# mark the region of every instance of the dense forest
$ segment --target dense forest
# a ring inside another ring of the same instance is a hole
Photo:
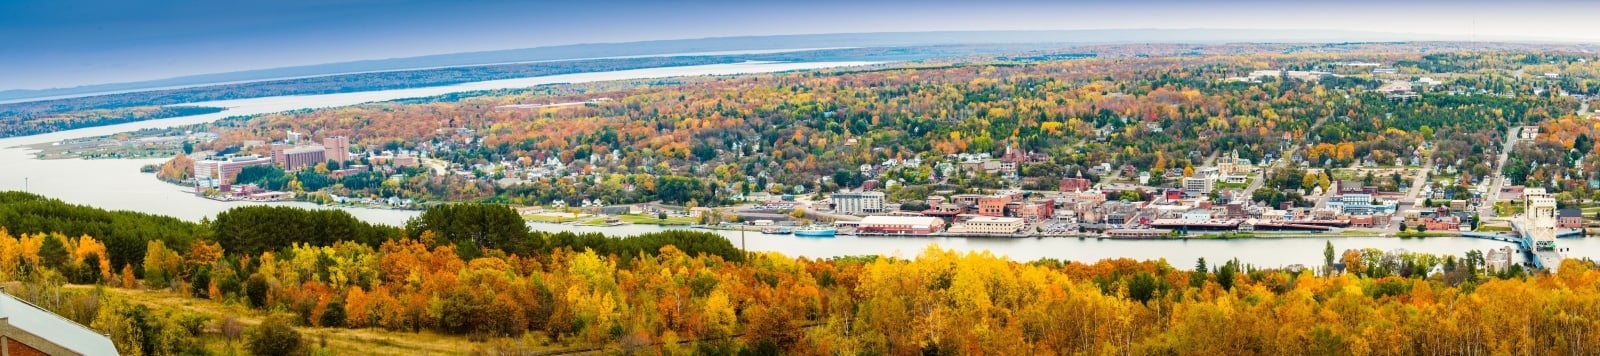
[[[135,107],[57,112],[16,112],[12,111],[0,112],[0,138],[30,135],[88,127],[101,126],[182,116],[208,114],[222,111],[222,108],[189,106],[141,106]]]
[[[1584,354],[1600,336],[1600,272],[1591,261],[1565,260],[1557,275],[1485,270],[1480,252],[1457,257],[1351,249],[1339,254],[1329,243],[1324,267],[1313,270],[1257,268],[1232,260],[1179,270],[1165,261],[1013,261],[986,253],[958,253],[931,246],[912,259],[870,256],[819,260],[739,251],[721,236],[694,232],[668,232],[620,239],[594,235],[552,234],[505,228],[495,217],[510,209],[485,203],[433,210],[408,224],[403,236],[384,236],[380,242],[337,237],[271,241],[278,246],[248,253],[224,249],[205,224],[167,223],[167,218],[84,209],[0,220],[0,278],[30,282],[15,293],[34,296],[64,282],[98,284],[106,288],[180,291],[195,298],[289,313],[251,329],[251,349],[263,352],[316,348],[311,343],[265,343],[276,335],[295,333],[288,325],[437,332],[483,340],[533,338],[569,349],[680,354],[934,354],[967,353],[1032,354],[1513,354],[1523,353]],[[153,310],[93,292],[47,304],[64,315],[109,334],[126,354],[205,354],[194,338],[219,331],[212,320],[181,312]],[[111,227],[157,226],[170,234],[193,234],[187,245],[151,238],[137,269],[91,234],[33,232],[96,216],[121,216]],[[526,236],[534,242],[506,251],[484,243],[493,235]],[[5,208],[61,203],[21,193],[8,193]],[[329,224],[315,214],[289,214],[273,223],[312,226]],[[524,344],[484,342],[484,352],[526,352]],[[467,244],[478,250],[471,258],[457,252]],[[266,218],[261,214],[241,214],[231,219]]]
[[[397,102],[239,118],[212,126],[223,137],[203,149],[224,149],[248,140],[281,139],[285,130],[351,137],[359,146],[423,151],[469,174],[405,176],[396,186],[356,188],[331,184],[334,194],[448,200],[485,200],[527,205],[590,199],[622,203],[662,200],[670,203],[712,205],[749,192],[817,192],[860,184],[859,166],[917,157],[927,164],[891,167],[871,178],[901,182],[908,190],[895,198],[920,199],[933,184],[954,189],[1000,188],[1008,184],[986,174],[947,174],[933,163],[957,153],[1003,154],[1008,148],[1044,154],[1048,159],[1021,169],[1021,175],[1045,182],[1087,171],[1102,162],[1148,169],[1157,177],[1203,164],[1204,158],[1236,152],[1245,159],[1299,158],[1315,168],[1384,165],[1415,159],[1483,177],[1497,169],[1492,159],[1507,128],[1574,116],[1579,99],[1554,94],[1566,86],[1593,87],[1599,56],[1555,52],[1536,55],[1561,62],[1527,64],[1528,52],[1480,52],[1476,72],[1408,73],[1387,77],[1346,68],[1348,62],[1435,63],[1453,58],[1412,52],[1350,51],[1333,53],[1310,51],[1152,57],[1122,56],[1035,62],[983,61],[934,66],[747,76],[711,81],[688,80],[671,86],[567,85],[554,89],[450,98],[446,101]],[[1416,96],[1400,101],[1376,89],[1388,82],[1406,82],[1423,74],[1439,76],[1441,84],[1419,89]],[[1242,80],[1240,76],[1266,69],[1330,70],[1319,79],[1303,80],[1281,75]],[[496,109],[508,104],[585,101],[600,98],[614,99],[572,107],[520,110]],[[1515,78],[1510,70],[1560,70],[1570,75],[1559,81]],[[562,169],[542,176],[517,175],[517,171],[540,167],[553,158]],[[505,178],[526,179],[510,186],[490,183]]]

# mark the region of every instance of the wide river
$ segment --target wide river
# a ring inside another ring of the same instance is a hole
[[[746,63],[646,69],[536,77],[468,83],[448,86],[338,94],[270,97],[199,103],[195,104],[229,108],[223,112],[58,132],[48,134],[0,139],[0,190],[25,190],[73,203],[109,209],[140,211],[197,221],[243,203],[218,202],[182,193],[180,187],[164,183],[138,171],[142,165],[160,163],[160,159],[126,160],[36,160],[22,145],[104,135],[137,130],[204,123],[231,116],[353,105],[362,103],[439,95],[455,92],[536,86],[545,84],[706,75],[725,75],[787,71],[873,64],[862,62],[820,62],[812,63]],[[1077,261],[1093,261],[1110,258],[1163,259],[1180,268],[1187,268],[1203,257],[1212,262],[1233,258],[1259,266],[1320,265],[1325,242],[1331,241],[1336,249],[1367,248],[1459,255],[1471,250],[1485,250],[1509,245],[1501,242],[1466,238],[1407,239],[1364,237],[1226,240],[1106,240],[1065,238],[1041,239],[848,237],[821,239],[751,233],[742,238],[739,232],[717,231],[727,238],[752,250],[780,252],[790,256],[823,257],[858,255],[915,256],[930,245],[965,251],[986,251],[1021,261],[1049,258]],[[536,230],[596,232],[626,235],[663,230],[656,226],[587,227],[534,223],[529,225]],[[417,212],[363,208],[340,208],[366,221],[400,226]],[[1571,257],[1600,258],[1600,239],[1564,239],[1559,242]],[[267,203],[276,205],[322,208],[308,203]]]

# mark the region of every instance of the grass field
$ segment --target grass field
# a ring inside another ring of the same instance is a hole
[[[302,342],[312,354],[351,355],[453,355],[494,353],[496,346],[511,347],[522,353],[539,353],[567,349],[566,345],[547,345],[543,337],[501,338],[475,342],[464,336],[445,335],[431,332],[399,332],[373,328],[356,329],[336,328],[295,327],[302,335]],[[258,324],[269,315],[263,311],[251,309],[238,305],[193,298],[175,292],[105,288],[108,294],[134,304],[144,305],[155,310],[180,310],[206,316],[212,319],[202,340],[207,349],[219,355],[243,355],[249,353],[243,339],[230,341],[225,339],[217,326],[224,316],[235,316],[247,329]],[[66,288],[93,288],[92,286],[72,285]]]
[[[698,223],[698,219],[691,217],[687,217],[669,216],[666,220],[660,219],[655,215],[639,214],[632,214],[628,215],[619,215],[620,220],[623,222],[639,224],[674,225],[690,225]]]
[[[564,223],[576,221],[588,218],[591,216],[581,214],[577,217],[575,217],[571,214],[557,213],[540,213],[542,214],[523,215],[523,218],[528,221],[551,223]]]

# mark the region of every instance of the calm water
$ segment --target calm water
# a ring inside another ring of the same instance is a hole
[[[230,108],[220,113],[183,117],[59,132],[41,135],[0,139],[0,190],[26,190],[70,202],[110,209],[141,211],[197,221],[243,203],[227,203],[198,198],[181,192],[181,187],[156,181],[152,175],[137,172],[141,165],[160,163],[161,159],[129,160],[34,160],[31,153],[15,146],[73,138],[96,136],[143,129],[186,125],[214,121],[228,116],[258,114],[308,108],[331,107],[465,91],[523,87],[548,84],[696,75],[719,75],[782,71],[869,64],[860,62],[827,62],[819,63],[746,63],[575,74],[469,83],[450,86],[342,94],[272,97],[200,103]],[[1007,239],[847,237],[819,239],[749,233],[743,240],[748,249],[815,258],[852,255],[882,255],[914,257],[929,245],[965,251],[986,251],[1023,261],[1048,258],[1089,262],[1106,258],[1163,259],[1180,268],[1192,266],[1197,258],[1218,261],[1233,258],[1259,266],[1320,265],[1324,243],[1331,240],[1338,250],[1353,248],[1404,249],[1415,252],[1457,255],[1473,249],[1484,250],[1508,245],[1500,242],[1462,238],[1399,239],[1342,237],[1290,239],[1141,241],[1058,239]],[[623,235],[660,231],[662,227],[643,225],[602,228],[530,223],[537,230],[599,232]],[[417,212],[358,208],[341,208],[364,220],[398,226]],[[1600,239],[1561,240],[1569,256],[1600,258]],[[718,231],[737,245],[741,242],[739,231]],[[305,203],[268,203],[274,205],[327,208]]]

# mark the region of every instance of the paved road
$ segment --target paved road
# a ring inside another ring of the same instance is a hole
[[[1418,199],[1422,188],[1428,183],[1427,179],[1428,175],[1434,168],[1435,164],[1431,157],[1431,151],[1424,158],[1426,165],[1416,175],[1406,196],[1405,201],[1415,204],[1419,201],[1423,201],[1423,199]]]
[[[1509,129],[1495,166],[1493,176],[1490,181],[1490,185],[1480,206],[1479,211],[1480,216],[1488,217],[1493,215],[1493,206],[1499,194],[1499,190],[1505,185],[1505,177],[1501,174],[1509,158],[1509,154],[1521,135],[1521,127],[1511,127]]]

